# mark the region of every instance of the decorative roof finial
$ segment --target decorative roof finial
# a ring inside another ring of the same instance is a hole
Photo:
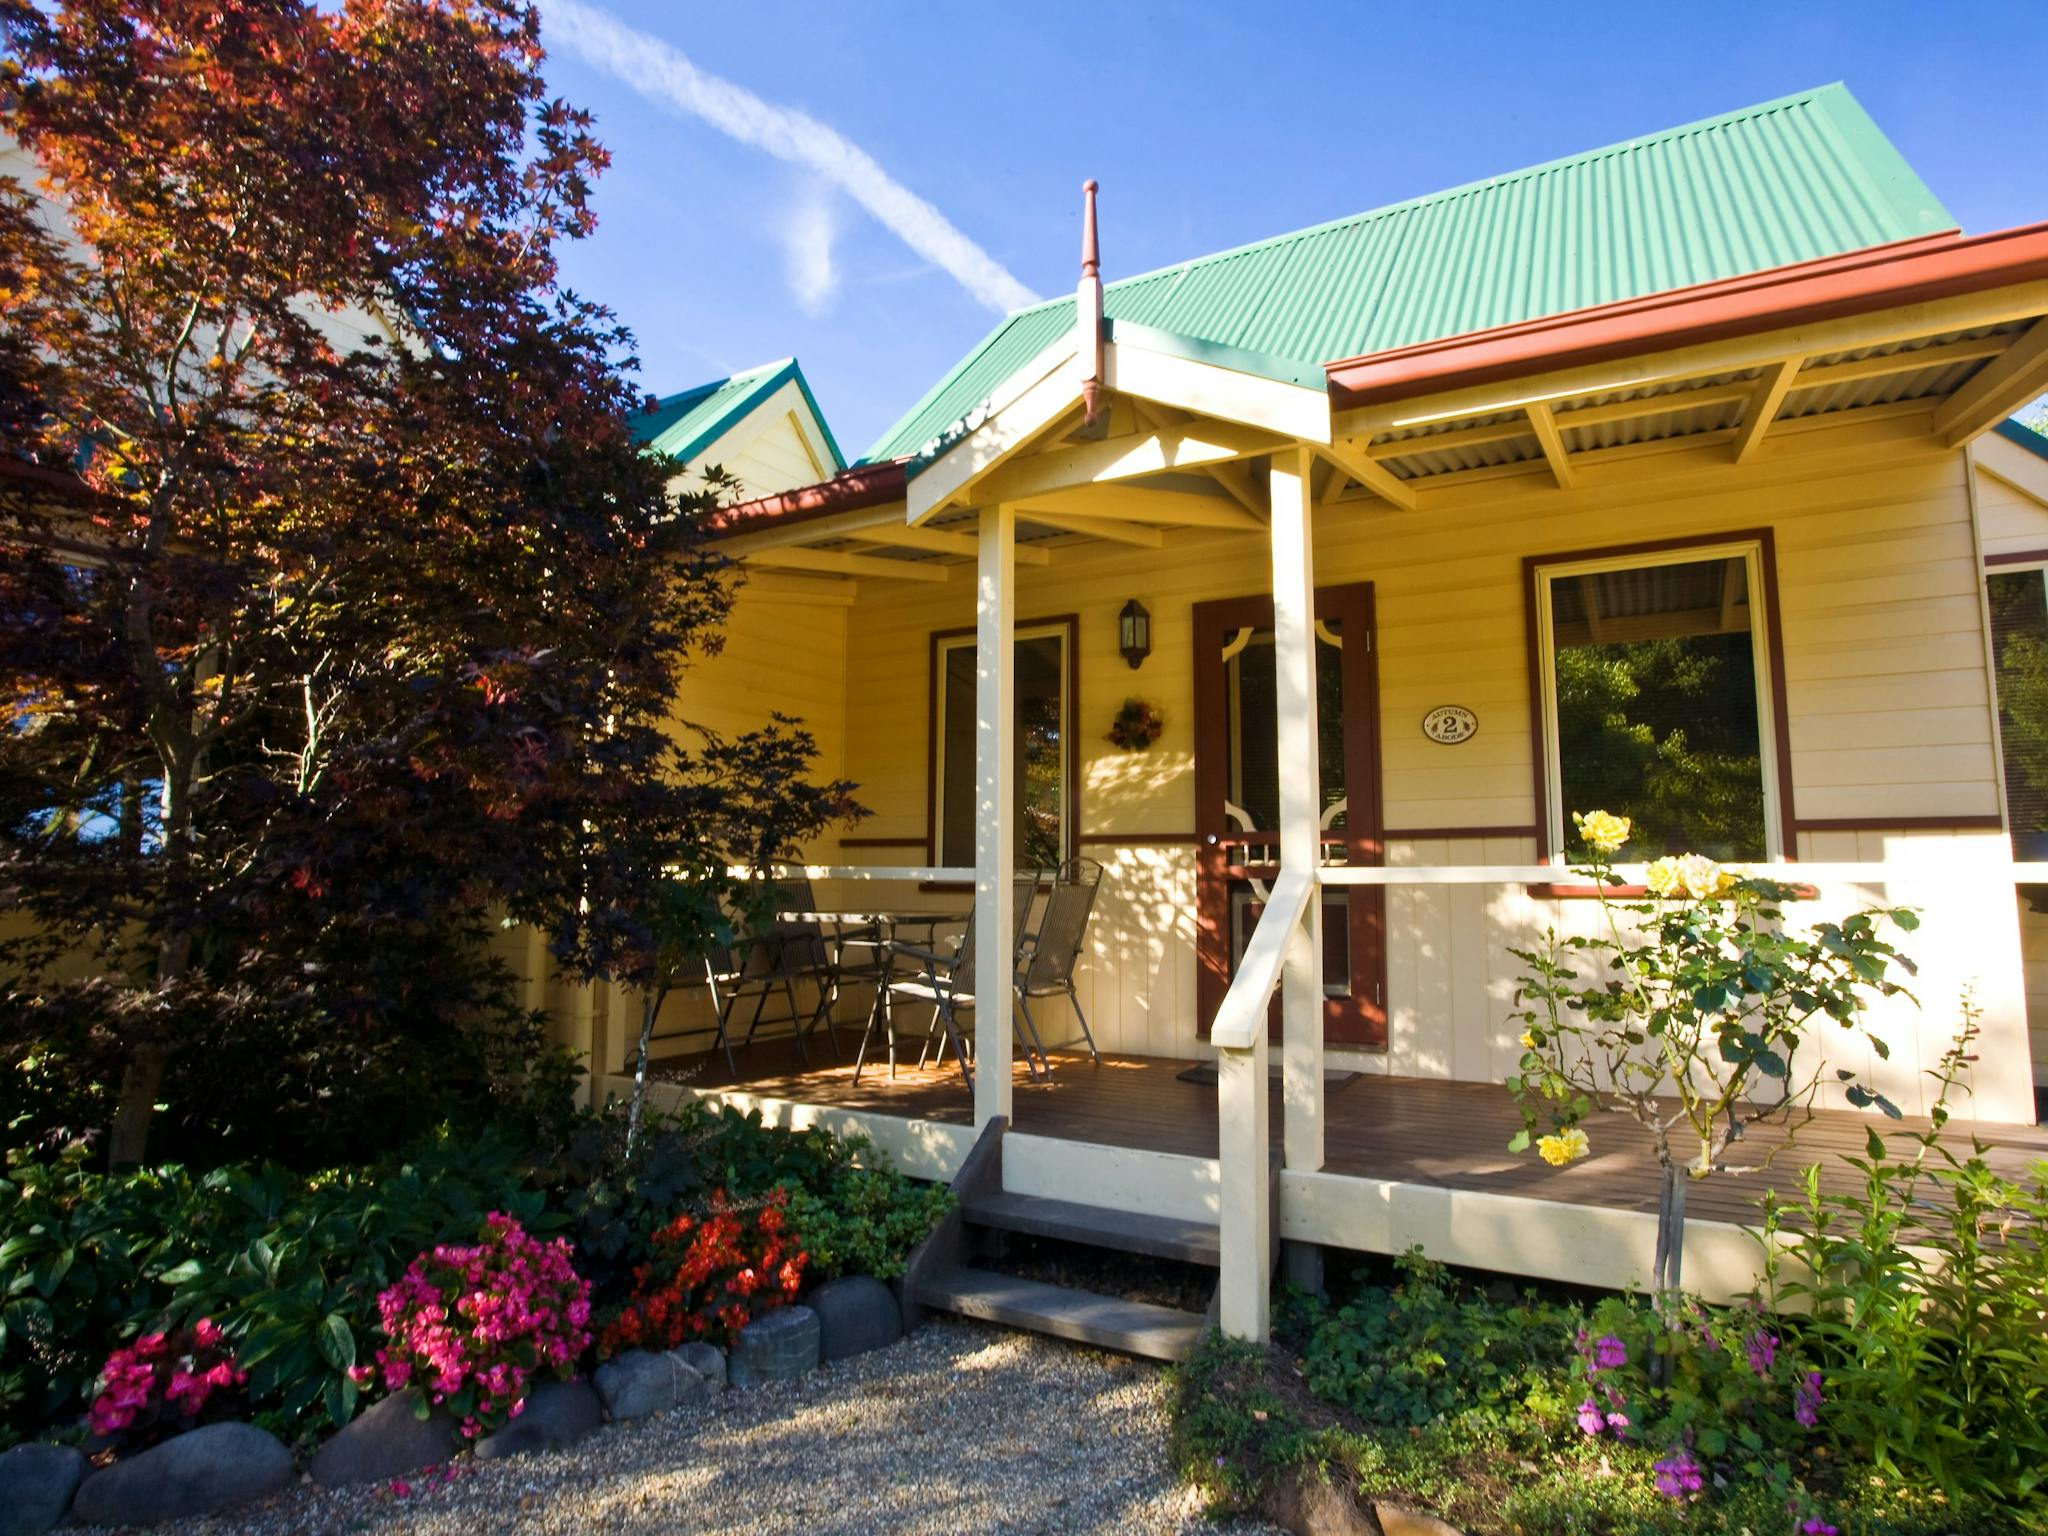
[[[1099,183],[1091,178],[1084,183],[1084,212],[1081,271],[1077,292],[1077,350],[1083,366],[1082,393],[1086,423],[1092,427],[1099,417],[1104,365],[1103,286],[1101,282],[1096,203]]]

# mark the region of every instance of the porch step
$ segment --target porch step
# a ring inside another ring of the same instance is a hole
[[[1155,1215],[1120,1211],[1064,1200],[992,1190],[966,1199],[960,1208],[964,1220],[972,1225],[1213,1268],[1220,1265],[1220,1240],[1217,1226]]]
[[[1135,1355],[1171,1362],[1184,1361],[1200,1341],[1207,1322],[1202,1315],[962,1266],[950,1266],[934,1270],[917,1285],[916,1301],[927,1307]]]

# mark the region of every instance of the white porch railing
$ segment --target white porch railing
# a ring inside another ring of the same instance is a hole
[[[775,864],[766,871],[768,877],[842,880],[876,882],[906,882],[952,884],[973,884],[976,871],[970,867],[873,865],[805,865]],[[729,866],[727,873],[734,878],[758,878],[758,872],[747,866]]]

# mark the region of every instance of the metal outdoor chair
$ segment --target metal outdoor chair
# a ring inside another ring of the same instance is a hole
[[[1013,984],[1023,1023],[1049,1076],[1050,1065],[1030,1011],[1030,1001],[1064,994],[1072,1008],[1096,1065],[1101,1059],[1075,989],[1074,974],[1104,871],[1099,861],[1078,857],[1060,865],[1038,929],[1023,942]]]
[[[836,1011],[843,988],[850,983],[883,984],[887,962],[878,924],[836,925],[829,934],[814,914],[821,910],[808,876],[776,879],[775,911],[803,915],[777,916],[771,930],[785,968],[814,987],[817,1006],[804,1032],[807,1036],[823,1022],[836,1057],[840,1056],[836,1032]]]
[[[892,1066],[895,1052],[893,1006],[896,999],[932,1007],[932,1020],[919,1061],[920,1068],[929,1060],[942,1063],[948,1045],[953,1050],[970,1092],[973,1084],[972,1051],[960,1015],[974,1009],[974,948],[975,910],[968,910],[958,939],[949,949],[927,949],[896,942],[890,945],[891,956],[908,958],[919,967],[913,976],[891,980],[884,994],[878,993],[856,1058],[855,1081],[859,1076],[869,1042],[879,1022],[889,1031]],[[1013,900],[1013,969],[1022,950],[1029,916],[1039,883],[1036,872],[1016,879]],[[1018,1038],[1025,1043],[1027,1067],[1034,1080],[1042,1080],[1050,1069],[1020,1029]]]
[[[713,946],[706,954],[706,976],[717,1019],[717,1042],[735,1079],[738,1073],[732,1030],[734,1014],[747,1002],[752,1004],[740,1048],[752,1046],[762,1026],[787,1024],[801,1062],[808,1067],[808,1039],[836,999],[838,983],[833,953],[817,921],[775,919],[757,934],[741,934],[730,944]],[[808,880],[778,882],[777,908],[789,903],[792,910],[813,911],[814,902]],[[814,990],[815,1000],[807,1010],[798,997],[799,982]],[[829,1036],[835,1057],[841,1055],[836,1035]],[[770,1001],[779,998],[781,1011],[769,1012]]]

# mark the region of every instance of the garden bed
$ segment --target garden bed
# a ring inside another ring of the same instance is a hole
[[[692,1106],[646,1125],[629,1156],[618,1115],[587,1116],[556,1144],[525,1154],[490,1140],[429,1145],[388,1164],[302,1176],[271,1165],[109,1176],[90,1171],[82,1154],[12,1163],[0,1237],[8,1277],[0,1345],[0,1443],[37,1442],[0,1456],[0,1497],[20,1531],[45,1530],[66,1515],[131,1525],[216,1511],[274,1495],[307,1467],[320,1484],[387,1482],[460,1456],[481,1461],[573,1445],[605,1423],[645,1417],[735,1386],[762,1386],[893,1343],[902,1335],[901,1302],[888,1283],[951,1205],[950,1193],[862,1163],[863,1145],[826,1134],[767,1128],[730,1110]]]

